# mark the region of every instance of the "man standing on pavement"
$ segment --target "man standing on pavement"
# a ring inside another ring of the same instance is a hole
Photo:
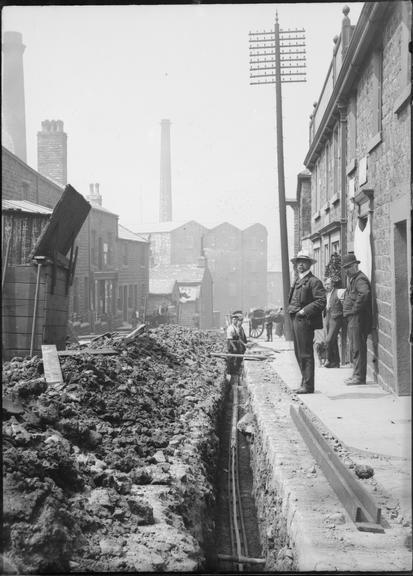
[[[337,286],[338,281],[334,280],[330,277],[325,280],[325,286],[327,293],[327,304],[323,314],[325,315],[326,323],[326,334],[327,356],[327,361],[324,365],[325,368],[336,368],[340,367],[340,358],[337,338],[343,322],[343,310],[342,303],[339,297],[339,290]]]
[[[290,290],[288,311],[290,315],[293,334],[295,355],[302,375],[301,387],[294,391],[298,394],[314,393],[314,350],[313,346],[314,336],[314,330],[323,328],[322,313],[326,305],[326,292],[322,282],[310,272],[310,266],[316,262],[306,251],[300,251],[297,256],[291,260],[296,266],[298,277]]]
[[[343,315],[348,321],[347,327],[351,349],[353,368],[353,376],[344,382],[348,385],[366,384],[367,356],[367,339],[372,327],[372,312],[371,285],[366,275],[358,269],[359,262],[353,252],[350,252],[342,258],[342,266],[348,278],[348,286],[344,294],[343,311]]]

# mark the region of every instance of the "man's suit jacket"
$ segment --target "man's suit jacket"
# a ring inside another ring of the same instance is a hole
[[[296,279],[290,291],[289,298],[289,303],[290,303],[295,289],[298,301],[306,316],[310,321],[312,329],[319,329],[323,328],[322,313],[326,305],[326,291],[321,281],[310,272],[300,280],[301,279]]]
[[[353,315],[358,315],[360,319],[360,323],[368,334],[371,330],[372,326],[372,309],[371,286],[367,276],[359,270],[349,281],[348,287],[345,292],[343,306],[343,313],[344,317],[349,317]]]

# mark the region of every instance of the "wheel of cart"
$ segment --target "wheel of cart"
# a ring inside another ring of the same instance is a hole
[[[249,320],[249,336],[253,338],[259,338],[262,334],[264,330],[264,326],[265,318],[266,314],[264,309],[254,309],[248,314]]]

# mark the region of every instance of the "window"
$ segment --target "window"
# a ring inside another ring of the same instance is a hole
[[[132,308],[133,306],[133,293],[134,295],[133,288],[134,288],[133,285],[129,285],[128,288],[128,308]]]
[[[348,114],[348,161],[348,165],[356,156],[357,127],[357,95],[356,93],[352,95],[349,103]]]
[[[331,246],[332,254],[335,254],[333,253],[339,254],[339,240],[332,242]]]
[[[90,248],[91,252],[91,263],[94,265],[96,265],[96,231],[92,229],[91,234]]]
[[[103,266],[103,242],[101,237],[99,237],[98,240],[98,269],[101,270]]]
[[[107,266],[109,262],[108,261],[108,257],[109,247],[108,243],[104,242],[103,245],[103,262],[104,266]]]
[[[122,310],[123,308],[123,287],[121,286],[118,287],[118,291],[117,306],[118,310]]]
[[[333,166],[333,195],[338,194],[340,187],[339,182],[340,184],[340,160],[339,137],[339,127],[340,126],[336,125],[333,135],[333,152],[334,156],[333,161],[334,165]]]
[[[107,260],[107,264],[110,265],[113,263],[112,251],[113,243],[113,238],[111,233],[108,233],[108,241]]]
[[[128,244],[129,243],[125,242],[123,244],[123,264],[127,265],[128,263]]]
[[[84,278],[84,312],[86,312],[86,314],[89,310],[89,304],[90,298],[89,289],[90,291],[89,283],[89,279],[86,275]]]
[[[74,289],[73,294],[74,292],[73,303],[73,311],[75,314],[79,314],[79,279],[75,277],[74,282]]]

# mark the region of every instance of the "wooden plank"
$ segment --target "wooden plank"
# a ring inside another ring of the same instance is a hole
[[[87,354],[94,355],[118,355],[119,353],[118,351],[112,348],[102,348],[98,349],[88,348],[82,348],[84,349],[68,350],[58,351],[58,356],[79,356]]]
[[[45,377],[47,384],[63,384],[63,378],[62,374],[59,360],[56,347],[55,345],[41,345],[42,352],[43,364]]]
[[[356,493],[358,498],[371,517],[373,518],[374,522],[380,522],[381,516],[381,509],[377,507],[377,506],[373,499],[356,478],[346,467],[327,442],[320,434],[319,437],[319,443],[328,454],[329,458],[333,463],[334,466],[346,480],[352,490]],[[314,427],[302,408],[300,407],[299,409],[301,417],[305,420],[307,426],[313,426],[314,432],[318,434],[317,430]]]
[[[32,256],[53,256],[54,251],[60,252],[62,255],[66,255],[80,230],[91,208],[89,202],[71,186],[67,185],[60,199],[54,209],[49,222],[43,231],[32,253]]]
[[[380,524],[381,510],[375,504],[370,496],[351,474],[339,459],[331,447],[312,424],[301,407],[298,410],[291,404],[290,414],[314,458],[321,468],[326,478],[342,503],[355,525],[360,524],[360,529],[365,531],[369,524],[374,532],[385,532]],[[371,499],[371,504],[365,507],[366,498]]]

